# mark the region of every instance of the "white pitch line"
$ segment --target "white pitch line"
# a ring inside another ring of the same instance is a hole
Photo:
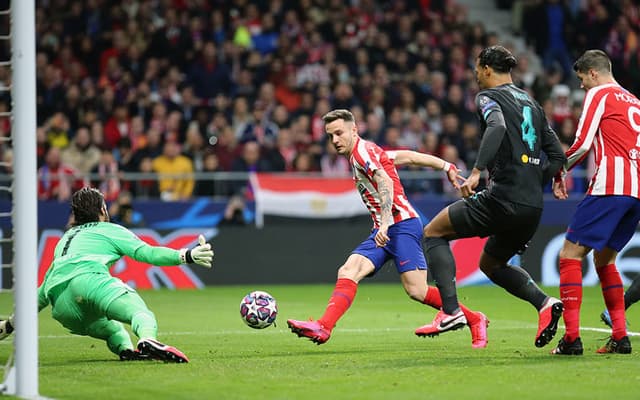
[[[234,335],[273,334],[279,334],[283,332],[288,332],[288,329],[274,328],[266,328],[259,331],[248,328],[246,329],[215,331],[190,331],[160,332],[160,336],[183,336],[192,335],[211,336]],[[412,332],[412,328],[396,328],[339,328],[339,332],[350,333],[400,332],[401,331]],[[497,327],[492,324],[489,328],[490,331],[496,330],[535,329],[538,326],[530,325],[509,326]],[[62,339],[73,338],[77,335],[68,334],[66,335],[40,335],[39,339]],[[606,328],[586,327],[579,328],[584,331],[590,331],[610,334],[611,330]],[[628,336],[640,336],[640,332],[627,331]],[[8,341],[4,342],[0,342],[0,346],[5,343],[9,344],[11,342]],[[565,329],[563,325],[559,325],[559,330]]]

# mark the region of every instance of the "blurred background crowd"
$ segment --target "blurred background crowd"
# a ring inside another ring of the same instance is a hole
[[[565,147],[572,144],[584,94],[573,75],[572,62],[588,48],[602,48],[611,56],[616,79],[635,94],[640,94],[640,6],[632,0],[495,1],[496,9],[509,9],[513,16],[512,33],[526,44],[519,48],[481,22],[470,22],[467,7],[456,0],[297,0],[119,0],[36,0],[37,82],[37,125],[39,197],[44,200],[66,200],[76,187],[90,182],[104,192],[108,200],[114,200],[124,191],[136,198],[147,197],[175,201],[201,196],[247,195],[245,174],[250,171],[314,172],[329,176],[349,174],[348,162],[327,145],[320,116],[334,108],[348,108],[355,114],[361,135],[387,149],[407,148],[437,155],[465,170],[473,167],[480,140],[479,125],[473,100],[478,90],[473,70],[477,53],[486,45],[501,44],[512,49],[520,62],[512,74],[516,84],[532,93],[544,108]],[[10,135],[11,119],[3,114],[10,106],[11,69],[0,65],[0,136]],[[408,192],[456,195],[439,180],[411,179],[405,182]],[[0,150],[3,173],[11,173],[12,148],[6,142]],[[10,42],[0,42],[0,60],[11,59]],[[9,29],[9,16],[0,16],[0,29]],[[574,190],[584,191],[584,180],[575,180]]]

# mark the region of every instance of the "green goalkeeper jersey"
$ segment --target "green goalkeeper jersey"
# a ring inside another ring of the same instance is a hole
[[[148,245],[132,232],[123,226],[108,222],[93,222],[73,227],[66,232],[56,246],[54,253],[54,259],[38,291],[40,310],[48,305],[48,295],[51,289],[70,280],[76,276],[87,273],[109,274],[109,269],[112,264],[125,255],[139,261],[155,265],[177,265],[181,263],[180,256],[180,251],[166,247]]]

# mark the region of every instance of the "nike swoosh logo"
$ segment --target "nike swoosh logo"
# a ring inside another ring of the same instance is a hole
[[[456,321],[462,317],[460,316],[451,319],[447,321],[441,321],[440,326],[444,328],[448,326]]]
[[[400,266],[403,266],[410,262],[412,260],[407,260],[403,261],[400,261]]]

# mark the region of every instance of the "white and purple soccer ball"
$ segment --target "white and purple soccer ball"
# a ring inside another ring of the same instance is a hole
[[[278,310],[276,300],[269,293],[262,291],[253,291],[245,296],[240,303],[240,312],[242,320],[250,327],[256,329],[262,329],[271,325],[275,322]]]

